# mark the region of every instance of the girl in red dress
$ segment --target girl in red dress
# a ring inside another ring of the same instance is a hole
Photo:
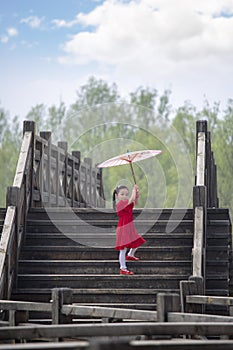
[[[137,248],[142,245],[145,241],[138,233],[134,225],[133,218],[133,208],[135,204],[138,204],[139,194],[139,190],[137,185],[134,185],[131,195],[129,199],[129,191],[127,187],[123,185],[116,187],[113,193],[113,205],[114,209],[116,209],[119,220],[118,225],[116,231],[116,242],[115,249],[120,251],[119,252],[120,274],[127,275],[133,275],[134,273],[128,270],[126,266],[126,260],[130,260],[135,261],[140,260],[134,255]],[[127,248],[130,248],[129,252],[126,257]]]

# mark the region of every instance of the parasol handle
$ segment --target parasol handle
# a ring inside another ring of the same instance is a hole
[[[133,167],[132,162],[129,162],[132,174],[134,181],[135,185],[136,183],[136,179]]]

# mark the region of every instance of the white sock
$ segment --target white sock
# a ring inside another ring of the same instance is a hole
[[[135,251],[136,253],[137,248],[131,248],[128,254],[128,256],[133,257],[134,257]]]
[[[119,251],[119,257],[120,269],[125,270],[127,269],[126,264],[126,253],[127,249],[125,248]]]

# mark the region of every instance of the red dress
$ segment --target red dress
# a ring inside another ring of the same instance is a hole
[[[133,218],[133,210],[134,204],[133,202],[129,204],[128,205],[128,200],[122,200],[117,203],[116,208],[117,214],[119,218],[118,227],[117,225],[116,234],[116,242],[115,249],[117,250],[121,250],[125,248],[136,248],[142,245],[145,241],[138,233],[134,225]]]

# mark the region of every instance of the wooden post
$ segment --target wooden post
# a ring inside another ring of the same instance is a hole
[[[172,293],[158,293],[157,296],[157,321],[160,322],[167,322],[168,320],[168,312],[180,312],[181,308],[180,307],[180,298],[178,294]]]
[[[79,151],[72,151],[72,156],[74,156],[78,161],[78,169],[80,167],[81,159],[81,152]]]
[[[195,284],[195,293],[198,295],[204,295],[203,282],[203,277],[191,276],[189,277],[189,281],[196,283]]]
[[[197,167],[196,180],[195,184],[199,186],[200,185],[205,185],[206,183],[205,173],[206,165],[206,148],[207,128],[207,121],[205,120],[198,120],[196,124],[196,159]]]
[[[92,181],[92,162],[91,158],[84,158],[84,162],[85,162],[87,166],[86,167],[86,185],[85,183],[86,189],[86,207],[91,207],[92,205],[91,191]]]
[[[44,144],[41,139],[38,143],[38,145],[40,153],[39,173],[38,179],[40,195],[40,202],[38,203],[40,207],[43,207],[44,199],[44,184],[43,177],[44,159]]]
[[[14,278],[16,287],[17,285],[18,265],[19,253],[19,249],[18,249],[20,237],[20,221],[19,208],[20,190],[18,187],[12,186],[11,187],[7,187],[6,204],[6,209],[9,205],[10,206],[16,207],[15,228],[15,238],[14,236],[16,250],[14,252],[15,256],[14,257],[14,267],[15,271]],[[11,290],[9,290],[10,278],[11,278],[12,268],[10,261],[11,261],[11,257],[7,254],[7,267],[6,271],[7,275],[7,292],[6,290],[7,299],[10,298]]]
[[[97,169],[93,168],[92,170],[91,181],[91,191],[92,203],[92,207],[97,207]]]
[[[17,207],[19,203],[19,188],[14,186],[11,186],[7,188],[6,203],[6,207],[10,206],[14,206]]]
[[[71,158],[70,156],[71,170],[71,176],[69,184],[70,198],[71,201],[70,204],[71,207],[74,207],[74,182],[75,166],[75,160],[73,156],[73,154]]]
[[[102,173],[103,175],[102,168],[98,168],[97,173],[97,182],[98,186],[97,203],[97,207],[105,207],[104,188],[103,187],[103,180]]]
[[[186,296],[189,295],[203,295],[203,285],[204,287],[203,279],[202,277],[190,276],[188,281],[180,281],[180,288],[181,308],[181,312],[198,313],[203,313],[205,308],[201,305],[192,304],[186,303]]]
[[[20,324],[21,323],[28,323],[29,317],[29,312],[26,310],[9,310],[9,325],[12,326],[16,326]]]
[[[47,140],[48,144],[47,152],[47,156],[46,179],[47,183],[48,197],[47,206],[51,206],[51,132],[47,131],[43,131],[41,132],[40,133],[40,137],[46,140]]]
[[[66,206],[67,189],[67,181],[68,183],[67,174],[67,167],[68,159],[67,157],[68,143],[64,141],[59,141],[58,143],[58,147],[63,149],[65,153],[64,158],[64,167],[63,184],[62,182],[63,188],[63,196],[64,203]]]
[[[35,128],[36,130],[35,122],[33,121],[24,121],[23,124],[23,134],[26,132],[32,132],[31,149],[31,163],[30,174],[28,174],[30,177],[30,207],[32,206],[33,200],[33,193],[34,187],[33,189],[34,175],[34,163],[35,145],[35,132],[36,134]]]
[[[194,254],[193,257],[193,275],[199,277],[203,276],[205,282],[206,272],[206,245],[207,223],[207,190],[206,186],[195,186],[193,189],[193,197],[194,219],[194,243],[193,248],[199,246],[198,252],[195,258],[201,260],[194,262]],[[200,234],[202,237],[202,248],[200,245]],[[196,214],[202,209],[200,217]],[[200,263],[202,266],[202,274],[200,268],[201,270]],[[193,254],[196,252],[193,249]],[[205,283],[204,285],[204,291],[205,289]]]
[[[53,289],[52,290],[52,324],[56,324],[71,323],[72,321],[72,315],[71,315],[65,316],[67,315],[62,314],[61,310],[63,305],[68,304],[72,304],[72,296],[73,294],[72,289],[68,288],[55,288]]]
[[[74,180],[73,187],[73,191],[76,192],[77,196],[78,206],[80,206],[81,199],[80,192],[80,186],[81,182],[80,181],[81,177],[80,170],[81,156],[81,152],[79,151],[72,151],[72,155],[74,158],[74,173],[78,172],[78,176],[77,179],[75,173],[74,175]],[[74,198],[74,193],[73,196]]]
[[[55,202],[55,206],[58,207],[59,205],[59,193],[60,189],[59,176],[59,166],[60,152],[58,147],[56,147],[55,156],[56,165],[55,166],[55,182],[56,180],[55,189],[55,198],[56,196]]]

